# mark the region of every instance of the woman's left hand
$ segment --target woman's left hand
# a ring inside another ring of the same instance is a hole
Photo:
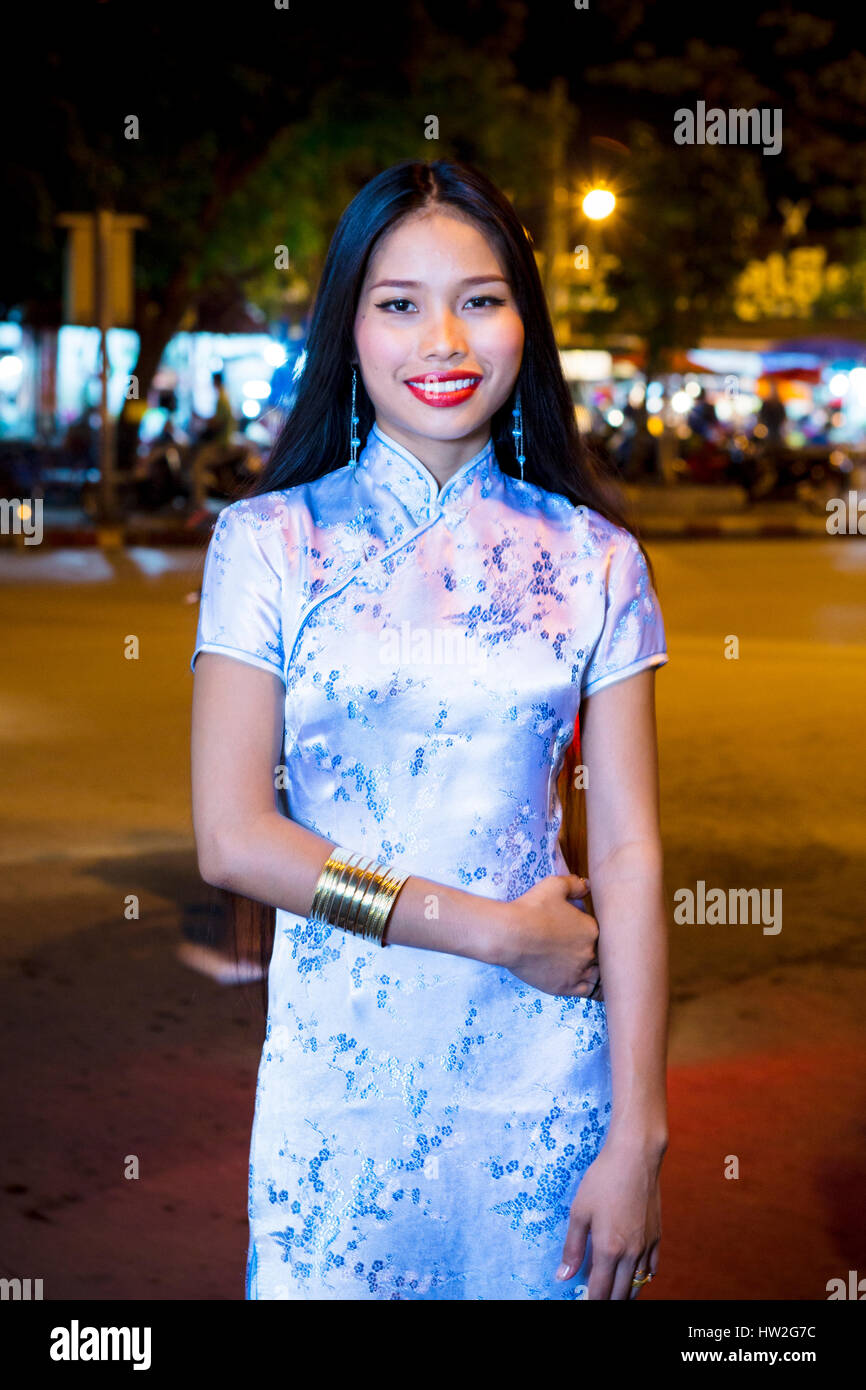
[[[589,1300],[629,1300],[637,1297],[641,1289],[631,1283],[638,1270],[656,1275],[658,1266],[658,1248],[661,1232],[660,1169],[663,1153],[653,1146],[643,1146],[630,1140],[618,1145],[610,1136],[598,1156],[586,1171],[570,1210],[569,1225],[563,1252],[563,1262],[567,1267],[563,1280],[573,1278],[583,1262],[587,1241],[590,1237],[591,1265],[587,1296]]]

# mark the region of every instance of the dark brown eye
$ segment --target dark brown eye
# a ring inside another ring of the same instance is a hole
[[[410,300],[403,298],[398,298],[387,301],[380,302],[376,307],[387,310],[391,305],[398,304],[411,304]]]

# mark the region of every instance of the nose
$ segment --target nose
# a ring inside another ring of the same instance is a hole
[[[465,356],[467,348],[464,327],[460,320],[446,304],[438,312],[434,310],[426,319],[419,344],[419,356],[443,361],[456,355]]]

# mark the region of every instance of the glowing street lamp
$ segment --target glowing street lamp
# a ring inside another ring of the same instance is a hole
[[[603,188],[593,188],[585,195],[582,202],[582,210],[587,217],[594,221],[599,221],[608,217],[612,212],[616,204],[615,195],[610,191]]]

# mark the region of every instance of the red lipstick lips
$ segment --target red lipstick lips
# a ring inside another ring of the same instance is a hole
[[[480,384],[482,377],[476,373],[458,370],[443,372],[430,372],[416,378],[407,380],[406,384],[414,396],[426,404],[436,407],[443,407],[457,405],[469,399]]]

